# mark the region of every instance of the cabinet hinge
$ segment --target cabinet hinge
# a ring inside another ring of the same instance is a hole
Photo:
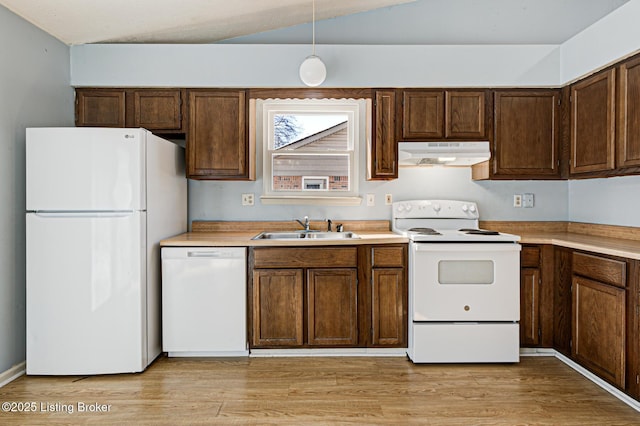
[[[561,104],[561,99],[560,100],[559,98],[557,103],[559,107]]]
[[[540,339],[542,335],[541,331],[541,328],[539,328],[538,331],[538,336]]]
[[[637,375],[636,378],[636,384],[640,384],[640,375]]]

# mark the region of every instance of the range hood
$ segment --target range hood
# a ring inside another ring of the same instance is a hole
[[[435,165],[458,166],[470,166],[490,159],[490,147],[488,141],[479,141],[475,142],[398,142],[399,158],[398,166],[420,166]]]

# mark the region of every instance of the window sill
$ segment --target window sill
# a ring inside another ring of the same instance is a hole
[[[333,197],[311,196],[264,196],[263,194],[260,198],[262,204],[269,205],[318,205],[341,206],[360,206],[362,202],[362,197]]]

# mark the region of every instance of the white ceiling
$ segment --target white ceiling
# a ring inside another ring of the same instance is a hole
[[[560,44],[630,0],[316,0],[317,43],[333,44]],[[221,41],[229,43],[309,43],[312,0],[0,0],[0,4],[67,44],[72,45],[94,43],[212,43]]]

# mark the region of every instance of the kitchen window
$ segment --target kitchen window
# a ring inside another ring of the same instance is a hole
[[[358,164],[359,145],[366,132],[365,128],[367,107],[367,100],[343,99],[270,99],[256,101],[256,136],[258,141],[262,140],[264,190],[261,199],[263,203],[298,203],[306,201],[319,204],[360,204],[361,200],[357,195],[359,171]]]

